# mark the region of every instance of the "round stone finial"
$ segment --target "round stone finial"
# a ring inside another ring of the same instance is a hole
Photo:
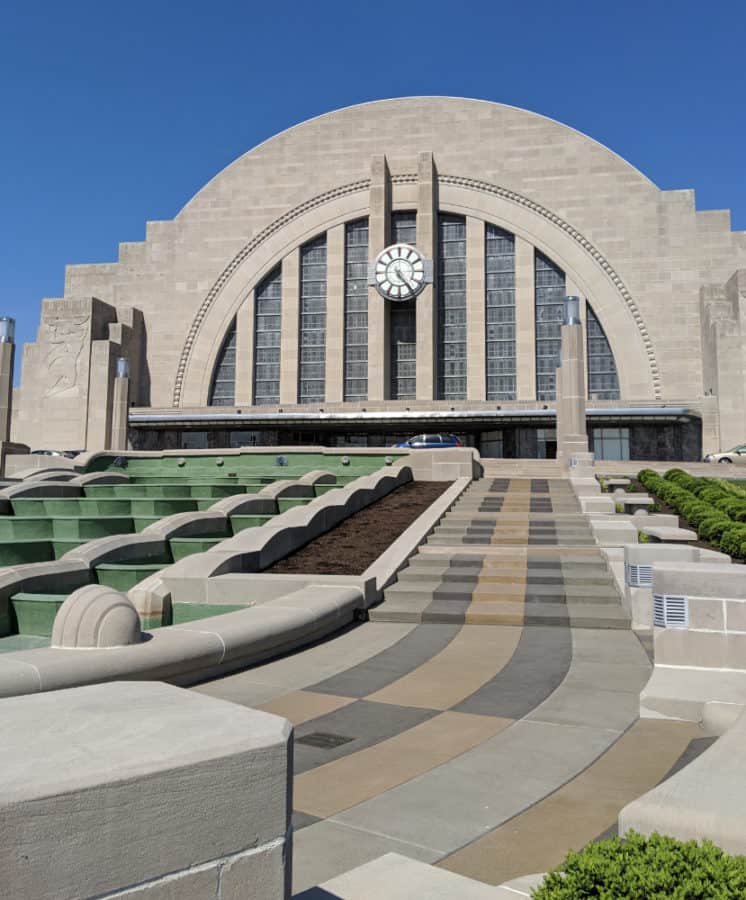
[[[54,622],[51,641],[51,646],[55,648],[110,648],[138,644],[142,639],[140,617],[135,607],[126,595],[103,585],[93,584],[78,589],[68,596],[60,608]]]

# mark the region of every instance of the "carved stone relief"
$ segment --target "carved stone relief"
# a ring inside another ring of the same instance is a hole
[[[80,378],[83,349],[86,344],[89,330],[90,314],[68,317],[50,317],[42,321],[39,338],[39,342],[44,348],[44,358],[48,372],[43,397],[75,396]]]

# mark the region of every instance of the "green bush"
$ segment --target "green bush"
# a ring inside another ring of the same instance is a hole
[[[726,492],[736,497],[746,500],[746,489],[739,483],[723,479],[716,479],[717,483],[721,485]]]
[[[733,525],[733,521],[723,514],[718,515],[712,515],[703,519],[698,526],[698,535],[705,540],[709,541],[718,546],[722,534]]]
[[[638,473],[638,479],[645,488],[672,508],[696,530],[699,537],[710,542],[733,557],[746,559],[744,548],[746,541],[746,490],[722,479],[708,478],[696,478],[679,469],[670,469],[663,477],[648,468]]]
[[[746,558],[742,553],[742,547],[746,539],[746,524],[738,524],[734,523],[722,533],[719,543],[720,549],[725,553],[740,558]]]
[[[728,855],[709,841],[699,844],[695,841],[683,842],[653,833],[649,838],[630,831],[623,842],[618,838],[590,844],[580,853],[570,852],[563,863],[549,873],[542,884],[531,892],[532,900],[582,900],[587,897],[602,900],[719,900],[742,900],[746,895],[746,857]]]

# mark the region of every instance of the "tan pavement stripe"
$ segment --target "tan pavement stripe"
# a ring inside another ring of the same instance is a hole
[[[499,625],[511,625],[522,626],[524,622],[525,595],[527,576],[527,558],[511,562],[510,584],[494,584],[494,578],[499,575],[499,568],[496,569],[495,561],[490,561],[483,565],[472,595],[472,602],[466,610],[464,620],[466,624],[490,626]],[[528,528],[526,524],[524,544],[528,542]],[[498,541],[493,535],[493,544]]]
[[[311,815],[326,818],[372,798],[453,759],[487,740],[511,724],[512,720],[452,712],[448,711],[376,745],[311,770],[295,777],[293,789],[295,809]]]
[[[500,525],[496,526],[492,533],[490,543],[494,545],[510,545],[515,544],[524,546],[528,543],[529,527],[527,520],[525,523],[516,523],[509,525]]]
[[[520,602],[508,603],[509,602],[490,603],[482,601],[476,604],[471,604],[464,615],[464,624],[478,626],[522,626],[524,622],[524,603]]]
[[[692,723],[651,720],[640,720],[591,766],[576,778],[547,798],[473,843],[441,860],[438,865],[449,870],[494,885],[528,873],[547,870],[559,864],[570,849],[579,850],[616,823],[619,810],[663,779],[694,737],[702,737],[702,731]]]
[[[510,627],[503,629],[482,629],[475,627],[463,627],[456,636],[444,649],[418,668],[380,690],[366,697],[368,700],[402,706],[446,710],[468,697],[489,680],[506,665],[514,653],[520,637],[521,629]]]
[[[310,720],[329,713],[355,702],[356,698],[332,695],[303,690],[299,690],[283,695],[257,707],[260,710],[288,718],[295,725],[300,725]]]

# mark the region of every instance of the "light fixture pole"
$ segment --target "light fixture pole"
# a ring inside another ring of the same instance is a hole
[[[580,318],[580,297],[567,295],[564,300],[563,319],[561,330],[561,364],[557,371],[557,456],[569,467],[575,467],[579,464],[592,464],[592,458],[588,452],[588,443],[586,423],[585,367],[582,324]]]
[[[129,359],[125,357],[118,357],[116,364],[116,376],[114,380],[112,401],[111,450],[118,451],[126,451],[128,447],[128,421],[130,377],[130,368]]]
[[[10,438],[13,386],[15,341],[15,319],[7,317],[0,317],[0,441],[8,442]]]

